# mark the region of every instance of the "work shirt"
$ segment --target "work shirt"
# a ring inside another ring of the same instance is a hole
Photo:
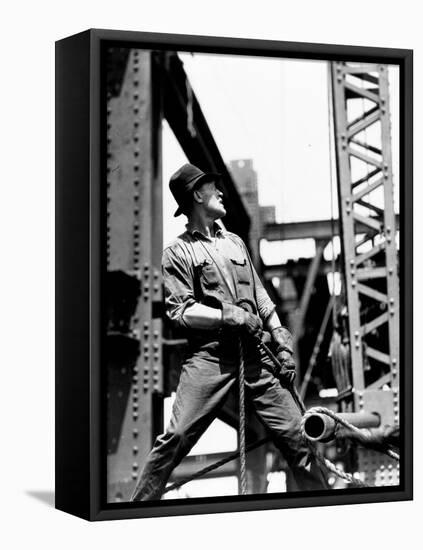
[[[240,237],[223,229],[215,223],[215,238],[210,238],[197,229],[187,226],[187,230],[168,246],[163,252],[162,269],[164,282],[166,314],[176,325],[185,327],[183,316],[185,309],[197,302],[208,304],[206,299],[214,297],[222,301],[234,303],[241,298],[247,298],[255,302],[257,311],[262,320],[266,320],[275,309],[252,264],[246,246]]]

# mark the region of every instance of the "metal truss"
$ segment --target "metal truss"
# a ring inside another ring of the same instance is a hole
[[[393,191],[388,80],[388,66],[337,62],[332,64],[332,80],[342,247],[349,329],[352,384],[351,392],[343,394],[343,406],[352,406],[356,411],[367,410],[380,414],[382,424],[399,424],[399,300],[398,257],[396,243],[396,226]],[[367,453],[359,453],[359,471],[364,472],[368,481],[384,484],[397,483],[397,474],[392,464],[383,464]]]

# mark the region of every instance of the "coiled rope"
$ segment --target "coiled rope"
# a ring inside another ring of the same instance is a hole
[[[387,445],[382,443],[375,443],[373,434],[368,430],[358,428],[331,410],[324,407],[317,406],[309,409],[303,417],[301,424],[301,431],[304,438],[305,436],[305,422],[310,415],[318,413],[326,415],[333,419],[338,425],[342,425],[346,430],[354,435],[354,439],[366,447],[372,448],[385,454],[397,461],[400,459],[399,454],[393,450]],[[344,435],[348,438],[348,433]]]

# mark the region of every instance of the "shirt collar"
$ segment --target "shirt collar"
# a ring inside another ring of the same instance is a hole
[[[206,240],[210,240],[211,239],[207,236],[200,230],[193,226],[188,223],[186,226],[186,230],[193,236],[200,236]],[[215,237],[222,237],[223,235],[223,228],[217,223],[215,221],[213,225],[214,229]]]

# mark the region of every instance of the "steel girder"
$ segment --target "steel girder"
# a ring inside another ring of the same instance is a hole
[[[108,501],[128,500],[142,464],[151,448],[156,432],[163,430],[157,423],[161,416],[162,368],[162,319],[154,316],[155,305],[162,302],[162,290],[160,273],[162,232],[161,135],[161,116],[160,77],[155,70],[152,53],[144,50],[130,50],[110,48],[107,61],[111,69],[108,74],[107,121],[107,264],[108,330],[107,334],[108,460]],[[128,290],[132,286],[133,292],[128,297]]]
[[[399,300],[398,257],[396,245],[396,220],[394,210],[391,147],[388,72],[388,66],[332,62],[332,81],[336,144],[339,200],[345,291],[347,300],[352,382],[352,393],[344,396],[344,404],[349,401],[355,410],[376,412],[380,415],[382,424],[399,424]],[[364,474],[367,482],[379,484],[396,484],[399,480],[395,464],[369,452],[358,452],[358,470]]]

